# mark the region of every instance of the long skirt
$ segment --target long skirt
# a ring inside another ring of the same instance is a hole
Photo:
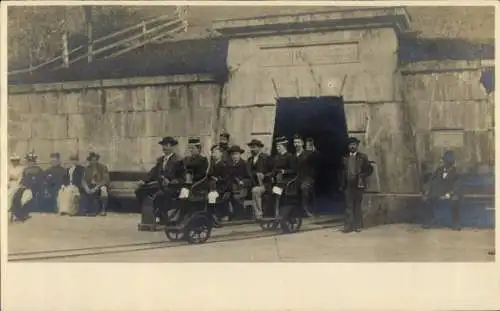
[[[80,200],[80,192],[77,187],[73,185],[63,186],[59,191],[57,202],[57,210],[59,214],[75,215],[79,212]]]
[[[30,189],[20,187],[16,187],[18,188],[12,189],[12,193],[9,193],[9,210],[11,214],[11,220],[26,220],[29,215],[30,209],[32,209],[34,204],[36,204],[36,198],[34,198],[33,193]]]

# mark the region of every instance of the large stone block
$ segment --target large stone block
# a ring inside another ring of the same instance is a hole
[[[53,92],[45,92],[41,93],[37,93],[33,94],[36,98],[30,102],[31,106],[30,111],[36,114],[56,114],[58,111],[60,98],[59,97],[59,93]]]
[[[17,114],[11,113],[13,114],[9,114],[8,127],[8,137],[16,139],[27,139],[31,137],[31,126],[33,119],[34,121],[34,116],[29,114]]]
[[[161,145],[157,144],[161,141],[162,137],[143,137],[137,139],[138,149],[137,158],[139,159],[141,171],[142,169],[148,170],[156,163],[156,159],[162,155]]]
[[[18,155],[19,157],[23,158],[28,152],[29,151],[28,146],[28,140],[9,139],[8,142],[8,152],[9,152],[8,156],[10,157],[14,153]]]
[[[483,131],[495,128],[494,127],[494,103],[490,101],[468,101],[463,103],[464,109],[464,129],[468,131]]]
[[[143,136],[145,132],[147,121],[146,116],[147,118],[147,112],[126,112],[124,120],[125,120],[124,128],[125,130],[125,137],[130,138],[134,138]]]
[[[79,103],[81,96],[81,92],[79,91],[77,92],[63,92],[59,93],[60,95],[60,99],[58,102],[58,113],[63,114],[74,114],[79,112]]]
[[[38,114],[34,119],[32,125],[32,132],[31,134],[33,138],[60,139],[68,138],[67,123],[68,117],[65,115],[49,114]]]
[[[30,113],[31,106],[31,102],[34,98],[33,94],[9,94],[8,97],[8,104],[9,110],[11,109],[16,112],[21,114],[25,114]]]
[[[79,112],[82,113],[98,114],[101,113],[102,115],[104,108],[104,100],[103,91],[99,89],[86,89],[81,91],[80,99],[78,103]]]
[[[54,152],[58,152],[61,154],[61,158],[64,163],[68,163],[70,155],[79,153],[78,146],[78,140],[76,139],[62,139],[60,140],[54,140],[53,143],[53,148]]]
[[[366,131],[367,122],[369,117],[369,108],[367,104],[345,104],[344,108],[346,116],[347,126],[349,131],[358,132],[362,132]]]
[[[459,129],[464,127],[464,123],[466,114],[465,110],[465,106],[462,102],[454,101],[447,101],[443,102],[431,102],[429,116],[431,129]]]
[[[106,112],[122,112],[141,111],[146,108],[146,99],[145,92],[144,88],[138,87],[132,88],[112,88],[104,90],[106,99]]]
[[[71,138],[83,138],[85,134],[85,125],[84,118],[89,116],[79,114],[70,114],[72,115],[68,115],[68,137]]]
[[[38,157],[38,161],[41,163],[48,163],[50,159],[50,154],[55,151],[54,150],[54,142],[53,140],[41,139],[30,139],[28,142],[28,150],[29,152],[34,151]]]

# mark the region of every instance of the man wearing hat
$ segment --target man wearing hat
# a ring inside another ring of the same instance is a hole
[[[225,179],[229,187],[232,194],[231,204],[232,208],[232,214],[230,218],[241,218],[244,216],[243,205],[243,199],[247,196],[248,190],[251,185],[251,179],[247,164],[245,162],[241,157],[241,154],[245,151],[236,145],[233,145],[227,149],[231,159],[227,162],[225,175]]]
[[[207,158],[201,155],[201,145],[200,138],[196,137],[197,138],[189,138],[188,140],[189,156],[184,159],[184,163],[186,172],[185,182],[189,184],[193,184],[199,181],[204,178],[207,174],[208,166],[208,162]]]
[[[86,210],[85,214],[88,216],[94,216],[98,214],[102,216],[106,216],[108,201],[108,189],[110,181],[109,172],[107,166],[99,162],[100,155],[94,152],[90,152],[87,158],[89,165],[85,168],[82,185],[87,199]]]
[[[64,185],[59,194],[60,198],[62,194],[66,199],[59,207],[59,213],[63,214],[74,215],[79,214],[79,198],[81,194],[85,191],[82,186],[85,169],[86,168],[79,164],[79,154],[74,154],[69,157],[70,166],[66,169],[64,179]]]
[[[44,180],[42,196],[40,206],[42,212],[51,213],[55,213],[57,209],[57,199],[59,191],[64,182],[65,170],[61,165],[60,156],[59,152],[55,152],[50,154],[50,160],[51,166],[47,169],[45,171],[43,175],[43,182]]]
[[[459,176],[455,164],[455,159],[453,151],[446,151],[442,157],[440,165],[432,175],[426,185],[426,190],[424,194],[424,198],[426,202],[426,208],[427,212],[423,227],[428,228],[435,225],[436,219],[434,209],[439,202],[445,202],[449,204],[452,211],[453,225],[453,229],[460,230],[460,218],[459,209],[461,192],[460,191],[460,185]]]
[[[345,192],[346,207],[343,233],[347,233],[353,231],[360,232],[363,226],[362,210],[361,206],[363,193],[366,187],[366,181],[373,171],[373,167],[365,154],[358,151],[360,141],[354,137],[350,137],[348,140],[348,153],[343,159],[343,168],[341,172],[340,182],[341,188]]]
[[[311,205],[311,200],[314,189],[315,169],[313,161],[313,153],[304,149],[304,140],[302,136],[296,134],[293,139],[293,143],[296,151],[295,155],[295,159],[297,170],[297,181],[299,185],[300,197],[301,197],[302,207],[308,216],[312,216],[310,205]]]
[[[230,146],[229,142],[230,138],[230,134],[228,133],[221,133],[219,136],[219,143],[220,149],[222,153],[223,159],[224,161],[228,161],[230,160],[230,156],[228,152],[228,150]]]
[[[264,145],[260,140],[252,139],[247,145],[249,146],[251,154],[247,162],[249,173],[250,171],[252,196],[254,211],[254,215],[257,220],[262,220],[263,214],[262,197],[266,189],[266,185],[268,186],[270,181],[269,179],[271,176],[273,167],[272,160],[270,156],[262,152]]]
[[[166,136],[159,143],[161,146],[164,155],[158,158],[155,166],[149,172],[145,181],[139,181],[139,186],[135,192],[136,197],[141,207],[145,198],[156,193],[161,194],[155,197],[155,207],[166,205],[175,193],[176,189],[181,185],[185,175],[185,170],[181,157],[175,153],[175,148],[178,144],[177,140],[170,136]],[[157,209],[155,209],[155,213],[160,219],[164,216],[166,211]],[[163,189],[162,193],[159,189]]]

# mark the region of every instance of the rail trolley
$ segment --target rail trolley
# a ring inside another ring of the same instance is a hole
[[[248,189],[239,189],[239,191],[227,191],[221,194],[209,189],[207,185],[210,181],[208,176],[192,185],[184,185],[175,201],[171,214],[176,215],[167,219],[164,230],[168,239],[172,241],[186,241],[191,244],[203,244],[209,239],[214,228],[232,223],[231,221],[220,223],[214,219],[215,214],[219,219],[227,215],[231,199],[243,199],[248,196]],[[277,183],[263,195],[264,219],[254,221],[264,231],[279,230],[283,233],[293,233],[299,231],[302,225],[303,213],[298,200],[297,182],[295,178],[285,183]]]

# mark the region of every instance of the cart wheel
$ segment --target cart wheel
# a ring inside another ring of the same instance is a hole
[[[204,243],[210,238],[211,234],[211,229],[210,225],[207,223],[197,227],[188,229],[187,232],[187,239],[190,245],[191,244],[202,244]]]
[[[170,241],[179,241],[183,239],[184,237],[184,235],[182,231],[170,229],[165,229],[165,233],[167,237]]]
[[[267,231],[276,230],[278,226],[278,224],[276,221],[272,220],[270,221],[263,221],[259,222],[259,224],[262,230]]]
[[[283,233],[293,233],[298,232],[302,224],[302,217],[298,216],[291,216],[281,220],[280,225],[281,229]]]

